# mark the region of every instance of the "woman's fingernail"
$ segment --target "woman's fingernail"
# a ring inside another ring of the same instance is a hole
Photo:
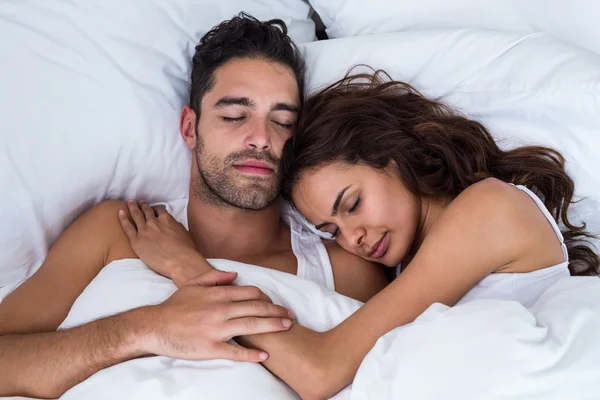
[[[291,327],[292,323],[292,321],[288,319],[283,319],[282,324],[284,328],[287,328]]]
[[[262,361],[266,360],[268,358],[268,354],[265,352],[261,352],[259,355],[259,359]]]
[[[119,210],[118,213],[120,216],[125,216],[125,214],[124,210]]]

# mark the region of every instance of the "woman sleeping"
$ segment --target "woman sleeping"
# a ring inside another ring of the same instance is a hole
[[[236,338],[241,344],[266,350],[270,356],[263,364],[305,398],[328,398],[352,382],[362,360],[380,337],[394,328],[411,322],[433,303],[451,305],[476,299],[515,300],[528,307],[550,286],[560,278],[571,275],[595,275],[599,273],[599,258],[586,242],[593,236],[569,219],[568,211],[573,199],[574,185],[564,168],[564,158],[555,150],[539,146],[520,147],[506,151],[500,149],[484,126],[459,114],[440,102],[428,99],[406,84],[394,81],[380,71],[372,75],[364,74],[348,76],[307,98],[294,136],[286,143],[281,162],[283,178],[282,193],[300,213],[326,237],[337,241],[345,250],[402,272],[389,285],[338,326],[326,332],[315,332],[296,325],[286,332]],[[138,254],[141,259],[154,258],[152,243],[147,243]],[[132,240],[134,230],[129,221],[121,219]],[[164,236],[153,236],[152,242],[164,240]]]

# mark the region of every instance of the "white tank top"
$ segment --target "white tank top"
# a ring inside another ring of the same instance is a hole
[[[309,226],[298,212],[293,209],[287,202],[282,201],[281,208],[281,219],[290,227],[291,233],[291,243],[293,252],[297,259],[297,276],[310,280],[322,286],[335,290],[333,273],[331,263],[326,249],[319,236],[313,234]],[[157,203],[165,206],[171,215],[188,229],[187,209],[188,199],[182,199],[169,203]]]
[[[531,191],[527,188],[521,185],[514,186],[527,193],[543,213],[553,228],[561,245],[565,259],[562,263],[531,272],[525,273],[494,273],[488,276],[481,281],[474,287],[460,300],[458,304],[481,299],[512,300],[520,303],[527,308],[532,306],[542,294],[546,290],[561,278],[570,276],[568,267],[569,261],[567,248],[564,242],[563,236],[556,222],[546,208],[542,201]]]
[[[292,247],[294,253],[298,261],[298,266],[297,275],[304,278],[335,291],[335,287],[332,266],[325,246],[319,236],[314,234],[310,224],[295,210],[286,202],[282,200],[281,209],[281,218],[290,227]]]

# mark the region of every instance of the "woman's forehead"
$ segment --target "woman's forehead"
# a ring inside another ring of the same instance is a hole
[[[375,169],[363,164],[353,164],[341,161],[338,161],[330,163],[311,169],[301,175],[298,186],[302,185],[307,187],[308,190],[319,188],[324,189],[341,186],[346,186],[353,181],[358,181],[367,178],[376,173]]]
[[[302,193],[304,197],[310,198],[315,197],[319,197],[331,192],[335,191],[336,188],[351,178],[350,170],[336,162],[321,166],[321,167],[309,170],[302,174],[296,187],[297,191]]]
[[[346,163],[333,163],[322,167],[305,172],[301,177],[298,183],[291,192],[295,206],[313,223],[312,219],[322,219],[329,216],[334,203],[341,192],[359,182],[361,177],[360,170],[356,169],[357,166],[350,165]]]

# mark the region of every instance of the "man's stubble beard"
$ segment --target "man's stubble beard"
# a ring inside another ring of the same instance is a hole
[[[265,209],[274,203],[277,199],[280,189],[278,172],[279,160],[274,159],[270,154],[249,149],[231,154],[221,160],[217,156],[206,153],[203,142],[196,129],[196,143],[195,152],[197,173],[192,182],[193,194],[206,204],[220,208],[233,208],[254,211],[259,211]],[[244,176],[236,176],[231,165],[249,158],[257,159],[275,165],[276,170],[274,174],[268,178]]]

